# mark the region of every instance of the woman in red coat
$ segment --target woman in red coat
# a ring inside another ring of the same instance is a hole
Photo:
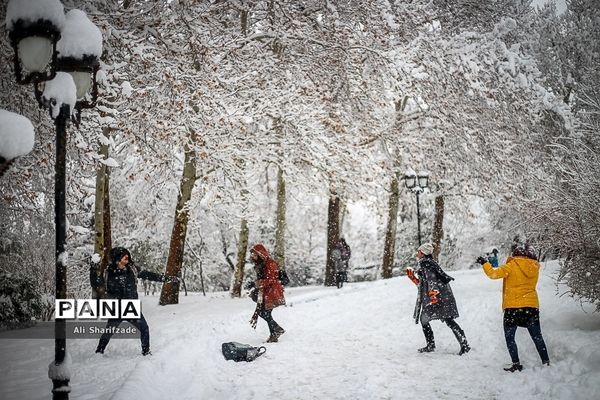
[[[279,337],[286,331],[273,320],[271,313],[274,308],[281,305],[285,305],[284,290],[279,278],[279,269],[277,263],[270,256],[269,252],[263,244],[255,244],[250,251],[250,260],[255,264],[256,278],[257,302],[255,311],[250,321],[251,326],[255,328],[259,316],[267,322],[270,331],[270,335],[266,342],[277,342]]]

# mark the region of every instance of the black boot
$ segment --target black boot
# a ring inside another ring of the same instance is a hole
[[[267,343],[271,343],[278,342],[279,337],[285,333],[285,330],[279,326],[277,326],[266,341]]]
[[[463,342],[462,344],[461,342],[461,347],[459,352],[458,355],[461,356],[466,353],[470,351],[471,348],[467,342]]]
[[[517,363],[513,363],[511,367],[504,368],[505,371],[509,372],[522,371],[523,367],[518,361]]]
[[[425,347],[417,349],[419,350],[416,350],[420,353],[429,352],[433,352],[435,349],[435,344],[431,343],[428,343]]]

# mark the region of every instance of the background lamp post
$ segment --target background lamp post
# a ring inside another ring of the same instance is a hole
[[[422,171],[417,174],[410,168],[405,174],[403,178],[405,185],[408,189],[413,191],[416,195],[417,217],[418,239],[418,245],[421,246],[421,237],[420,216],[420,212],[419,195],[424,189],[428,187],[428,183],[429,175],[426,171]]]
[[[48,108],[56,129],[55,191],[55,219],[56,299],[65,299],[67,294],[66,253],[66,170],[67,126],[73,112],[76,111],[79,119],[81,108],[90,108],[94,106],[98,95],[96,76],[102,51],[102,35],[98,28],[88,19],[85,13],[79,10],[71,10],[65,17],[63,5],[58,0],[9,0],[6,19],[12,46],[15,53],[15,76],[19,84],[34,83],[35,94],[40,106]],[[70,390],[70,374],[66,350],[66,321],[58,318],[55,322],[55,359],[49,366],[48,374],[53,383],[53,399],[58,400],[68,399]],[[23,66],[29,72],[23,76]],[[87,95],[91,87],[90,100]],[[52,54],[48,57],[49,48]]]

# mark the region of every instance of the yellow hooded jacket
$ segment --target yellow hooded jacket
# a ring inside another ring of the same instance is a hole
[[[484,271],[489,278],[494,279],[503,279],[503,301],[502,305],[503,309],[529,307],[539,309],[539,303],[536,288],[539,275],[540,264],[535,260],[525,257],[508,257],[505,265],[495,268],[487,261],[483,266]]]

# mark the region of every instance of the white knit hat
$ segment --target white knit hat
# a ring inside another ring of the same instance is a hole
[[[433,245],[430,243],[423,243],[417,250],[417,251],[421,251],[423,254],[427,255],[431,255],[433,252]]]

